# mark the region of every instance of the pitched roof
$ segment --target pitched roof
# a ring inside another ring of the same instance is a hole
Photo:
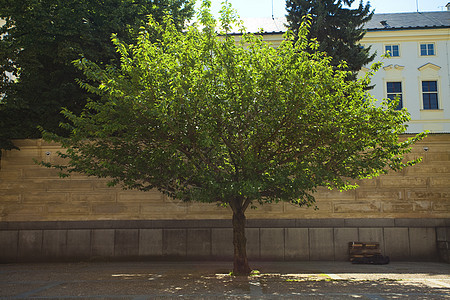
[[[431,28],[450,28],[450,11],[439,11],[437,12],[422,12],[400,13],[396,13],[374,14],[371,20],[363,26],[369,31],[382,30],[414,29]],[[286,26],[287,22],[285,17],[279,18],[246,18],[242,19],[246,28],[247,32],[257,33],[262,29],[264,34],[275,34],[284,33],[287,28]],[[234,27],[232,34],[240,34],[240,32]]]
[[[446,28],[450,27],[450,11],[441,11],[439,12],[423,12],[401,13],[374,14],[372,18],[364,27],[368,30],[386,30],[409,29],[436,28]]]

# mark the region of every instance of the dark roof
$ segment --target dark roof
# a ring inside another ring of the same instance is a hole
[[[409,29],[434,28],[450,28],[450,11],[441,11],[439,12],[423,12],[401,13],[374,14],[372,18],[364,27],[369,31],[376,30],[386,30]]]
[[[400,13],[396,13],[374,14],[371,20],[363,26],[369,31],[384,30],[412,29],[433,28],[450,28],[450,11],[439,11],[437,12],[422,12]],[[283,18],[246,18],[242,19],[246,28],[246,31],[254,33],[259,32],[261,28],[265,34],[285,33],[287,29],[286,25],[287,23],[286,18],[282,17]],[[239,31],[234,28],[232,34],[239,34]]]

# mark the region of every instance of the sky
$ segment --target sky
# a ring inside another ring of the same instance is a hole
[[[446,10],[445,6],[450,0],[374,0],[370,1],[371,9],[375,9],[375,13],[387,13],[410,12],[440,11]],[[228,3],[231,3],[232,7],[237,10],[238,14],[241,18],[254,18],[258,17],[265,18],[270,18],[272,15],[272,1],[273,3],[273,15],[275,18],[279,17],[283,17],[286,15],[285,6],[285,0],[228,0]],[[211,9],[214,15],[218,16],[218,12],[221,7],[221,3],[226,0],[211,0],[212,5]],[[359,3],[359,0],[355,0],[353,6],[357,7]],[[197,7],[199,7],[202,0],[197,0]],[[367,0],[363,0],[363,3],[367,3]]]

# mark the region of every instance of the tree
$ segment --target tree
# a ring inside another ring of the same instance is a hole
[[[363,5],[362,0],[356,9],[345,8],[343,5],[350,6],[356,0],[286,0],[287,18],[289,28],[296,34],[298,33],[302,19],[307,15],[311,15],[312,19],[312,23],[308,37],[317,39],[319,43],[319,51],[325,52],[333,58],[331,64],[335,66],[339,65],[342,61],[346,61],[348,65],[347,70],[355,72],[359,71],[361,67],[371,62],[374,58],[375,54],[370,55],[369,51],[371,47],[362,47],[358,42],[364,37],[365,31],[362,26],[372,18],[373,12],[370,12],[370,4]],[[355,79],[354,75],[350,78]]]
[[[62,106],[80,113],[88,97],[92,97],[76,83],[76,79],[82,77],[82,73],[72,65],[72,61],[80,58],[81,54],[88,59],[99,64],[114,64],[119,66],[119,56],[111,43],[111,34],[115,33],[124,41],[130,43],[136,36],[140,27],[146,24],[147,15],[151,15],[160,22],[166,13],[172,15],[177,30],[183,28],[186,20],[190,19],[193,14],[193,0],[168,0],[164,1],[134,0],[114,0],[100,1],[78,0],[74,1],[54,0],[0,0],[0,18],[6,21],[0,32],[0,72],[1,76],[0,93],[3,97],[0,101],[0,148],[11,148],[10,138],[35,138],[41,136],[37,126],[63,134],[63,130],[58,125],[64,119],[60,113]],[[11,80],[10,74],[15,76],[17,80]]]
[[[319,185],[343,190],[355,187],[352,180],[369,177],[415,164],[418,160],[403,162],[403,155],[410,151],[410,145],[424,136],[418,135],[400,143],[397,136],[404,132],[408,114],[405,110],[395,111],[395,101],[379,103],[363,90],[370,80],[345,81],[349,72],[330,66],[331,58],[319,52],[308,53],[305,49],[318,47],[306,38],[307,26],[303,24],[299,31],[299,39],[295,44],[289,34],[277,49],[265,43],[261,37],[243,33],[240,44],[227,32],[235,18],[229,6],[223,7],[221,21],[222,33],[218,36],[215,30],[216,24],[209,11],[209,1],[204,1],[200,17],[201,28],[192,25],[185,33],[179,33],[169,17],[160,25],[151,19],[148,27],[140,33],[135,44],[129,45],[114,37],[113,41],[121,57],[121,69],[103,68],[83,58],[75,64],[88,76],[82,86],[102,98],[90,101],[80,116],[65,109],[64,115],[71,121],[66,126],[72,133],[65,138],[47,132],[45,137],[61,144],[68,151],[60,154],[67,161],[67,165],[49,166],[61,168],[66,175],[75,172],[111,179],[111,184],[144,191],[156,189],[171,197],[187,201],[198,201],[232,207],[233,217],[234,274],[246,274],[250,272],[246,251],[245,212],[250,207],[281,201],[285,201],[301,206],[314,206],[314,193]],[[156,33],[162,35],[158,41],[152,43],[151,36]]]

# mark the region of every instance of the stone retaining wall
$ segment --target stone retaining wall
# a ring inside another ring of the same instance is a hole
[[[0,221],[57,221],[80,220],[122,220],[193,219],[231,219],[231,210],[212,204],[184,203],[170,199],[156,191],[148,192],[133,191],[107,187],[106,180],[74,174],[71,178],[59,178],[57,170],[45,168],[35,164],[32,159],[56,163],[60,160],[56,154],[61,149],[58,145],[45,143],[41,140],[19,140],[14,141],[22,150],[4,151],[0,163]],[[320,189],[315,196],[319,210],[308,208],[299,208],[287,203],[266,205],[255,210],[248,210],[247,217],[251,219],[274,219],[361,218],[450,218],[450,134],[438,134],[429,136],[415,146],[410,158],[423,156],[423,162],[397,173],[392,173],[369,180],[360,181],[359,189],[343,192]]]
[[[57,171],[36,165],[32,159],[56,163],[59,159],[55,152],[63,150],[58,146],[39,140],[16,140],[21,151],[3,151],[0,163],[0,261],[23,261],[88,259],[162,258],[205,259],[228,258],[232,255],[231,230],[231,210],[213,204],[183,203],[166,197],[156,191],[148,192],[129,191],[107,187],[105,180],[78,175],[63,179],[58,177]],[[395,259],[410,260],[449,260],[450,180],[450,134],[438,134],[429,136],[414,147],[410,158],[422,156],[423,162],[400,172],[361,181],[359,189],[343,192],[321,189],[316,195],[318,210],[295,207],[286,203],[268,205],[247,211],[248,225],[249,257],[254,259],[307,260],[345,260],[348,241],[379,241],[382,245],[383,253]]]
[[[87,260],[164,259],[201,259],[206,260],[231,259],[233,254],[231,222],[227,220],[139,221],[124,221],[24,222],[0,222],[0,262],[73,261]],[[448,252],[438,251],[437,242],[445,234],[450,234],[450,219],[429,219],[425,220],[407,219],[314,219],[306,220],[294,219],[276,220],[256,219],[247,221],[248,255],[250,260],[284,260],[288,261],[329,260],[344,261],[348,260],[348,241],[380,242],[382,254],[390,256],[391,260],[436,261],[448,259]]]

